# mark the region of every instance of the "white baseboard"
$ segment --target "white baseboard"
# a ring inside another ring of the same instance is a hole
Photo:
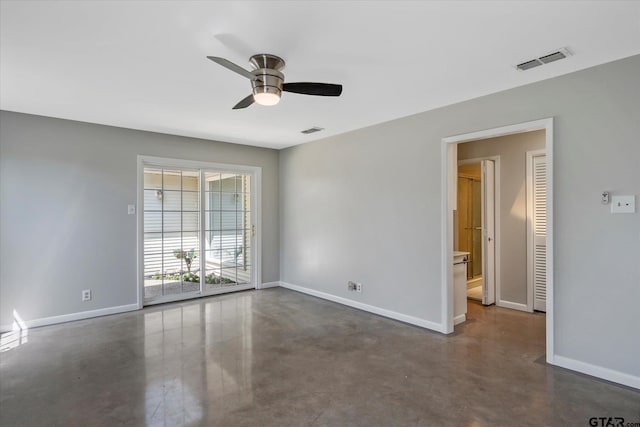
[[[300,286],[281,281],[280,286],[285,288],[303,293],[327,300],[386,317],[439,332],[444,333],[442,325],[434,322],[408,315],[370,305],[348,299],[323,292]]]
[[[528,308],[526,304],[517,303],[503,300],[499,300],[501,301],[497,301],[496,305],[500,307],[529,312]]]
[[[273,281],[275,282],[268,282],[260,284],[257,288],[258,289],[264,289],[281,286],[281,282],[277,281]]]
[[[466,314],[460,314],[462,315],[455,316],[453,320],[455,326],[466,321]]]
[[[554,355],[552,364],[561,367],[589,375],[606,380],[624,385],[633,388],[640,389],[640,377],[624,373],[573,359],[557,355]]]
[[[114,314],[131,311],[138,310],[140,306],[137,303],[125,305],[105,308],[62,315],[22,321],[27,328],[32,328],[79,320],[87,319],[97,317]],[[11,324],[0,326],[0,332],[5,332],[13,330],[14,326]]]

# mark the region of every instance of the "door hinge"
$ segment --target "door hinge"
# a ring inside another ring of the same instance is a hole
[[[256,233],[256,226],[254,225],[252,225],[251,230],[251,236],[254,237]]]

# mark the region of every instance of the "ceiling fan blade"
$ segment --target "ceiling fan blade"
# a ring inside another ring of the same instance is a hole
[[[251,80],[255,80],[258,78],[250,72],[251,71],[246,70],[238,65],[233,63],[230,61],[224,58],[212,56],[207,56],[208,59],[222,66],[243,76]]]
[[[234,106],[233,109],[243,109],[248,107],[254,103],[253,93],[243,99]]]
[[[283,83],[283,91],[309,95],[324,96],[340,96],[342,92],[342,85],[336,84],[319,83],[309,82],[297,82],[293,83]]]

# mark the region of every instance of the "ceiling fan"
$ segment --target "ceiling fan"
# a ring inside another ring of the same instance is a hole
[[[246,97],[236,104],[232,109],[241,109],[246,108],[255,103],[268,106],[277,104],[280,100],[282,91],[308,95],[325,96],[340,96],[342,92],[342,85],[334,84],[307,82],[284,83],[284,75],[281,71],[285,65],[284,59],[270,54],[258,54],[251,56],[249,61],[254,69],[249,71],[224,58],[212,56],[206,56],[212,61],[249,79],[252,86],[252,94]]]

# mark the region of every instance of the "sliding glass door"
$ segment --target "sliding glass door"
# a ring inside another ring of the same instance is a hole
[[[240,170],[213,168],[176,167],[171,165],[161,165],[144,162],[143,167],[142,274],[144,304],[164,302],[255,287],[256,281],[252,262],[254,258],[255,214],[251,207],[255,196],[253,185],[255,174]]]
[[[251,240],[252,234],[250,176],[243,174],[224,173],[216,171],[206,171],[204,175],[206,192],[205,203],[205,266],[206,272],[205,289],[207,290],[239,284],[246,284],[251,283],[252,270],[251,265]]]

